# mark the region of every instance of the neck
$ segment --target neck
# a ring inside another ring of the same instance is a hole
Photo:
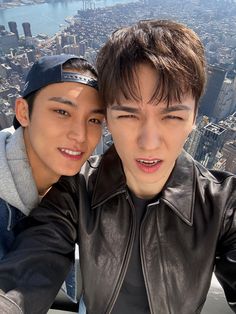
[[[124,171],[126,176],[127,184],[130,190],[138,197],[144,199],[150,199],[154,197],[162,191],[174,167],[174,163],[171,167],[160,176],[156,178],[153,178],[153,180],[146,181],[146,183],[144,179],[137,180],[129,171],[124,168]]]
[[[150,185],[151,186],[147,186],[144,188],[140,188],[136,186],[131,186],[133,185],[128,183],[130,182],[127,182],[127,184],[129,188],[136,197],[143,199],[151,199],[155,197],[155,196],[161,192],[162,188],[160,188],[157,190],[156,186],[154,187]]]
[[[48,176],[47,173],[40,173],[35,168],[33,165],[32,170],[33,177],[38,191],[38,193],[40,196],[44,196],[46,194],[53,184],[57,182],[59,178],[55,177],[53,180],[53,178]]]

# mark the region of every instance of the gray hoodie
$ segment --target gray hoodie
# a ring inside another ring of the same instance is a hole
[[[33,178],[31,168],[29,164],[25,148],[24,140],[23,135],[23,130],[20,126],[15,132],[11,133],[13,129],[8,129],[0,131],[0,198],[4,200],[21,211],[23,213],[27,216],[30,212],[39,202],[38,192]]]

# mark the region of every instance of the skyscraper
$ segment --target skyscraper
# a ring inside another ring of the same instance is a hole
[[[19,41],[19,36],[17,28],[17,26],[16,22],[12,21],[9,21],[8,24],[10,32],[14,33],[16,36]]]
[[[25,37],[32,37],[31,28],[30,27],[30,23],[26,22],[23,22],[22,25],[24,32]]]
[[[201,99],[199,105],[199,114],[201,115],[205,115],[211,118],[213,117],[213,114],[218,97],[223,84],[226,72],[225,70],[219,67],[215,66],[209,66],[208,71],[208,80],[205,93]]]
[[[200,162],[206,167],[208,168],[212,168],[216,160],[215,160],[217,153],[222,147],[227,133],[227,129],[219,125],[212,123],[210,123],[204,127],[201,136],[198,146],[197,153],[196,151],[195,159]]]
[[[225,143],[222,149],[222,154],[223,156],[226,160],[225,170],[229,171],[235,174],[236,174],[236,140]]]

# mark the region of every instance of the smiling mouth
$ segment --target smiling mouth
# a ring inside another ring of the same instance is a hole
[[[84,153],[83,151],[67,149],[68,148],[58,148],[58,149],[63,156],[69,160],[75,161],[83,159],[82,158]]]
[[[74,150],[64,149],[62,148],[58,150],[60,150],[60,151],[67,154],[71,156],[79,156],[83,153],[80,151],[72,151]]]

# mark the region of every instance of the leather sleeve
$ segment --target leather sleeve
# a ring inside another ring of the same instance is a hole
[[[231,201],[230,208],[226,209],[223,225],[223,231],[221,235],[219,243],[217,252],[215,273],[225,292],[226,298],[232,310],[236,313],[236,198],[235,193],[232,193],[234,197],[234,200],[231,195],[232,203]]]
[[[30,314],[47,313],[69,270],[73,261],[74,253],[74,247],[77,240],[77,235],[78,215],[77,211],[78,203],[78,183],[76,177],[70,178],[64,177],[56,184],[50,190],[40,204],[40,206],[32,211],[29,217],[25,218],[17,227],[18,234],[11,250],[0,263],[0,312],[4,313],[17,314],[22,312],[26,314]]]

